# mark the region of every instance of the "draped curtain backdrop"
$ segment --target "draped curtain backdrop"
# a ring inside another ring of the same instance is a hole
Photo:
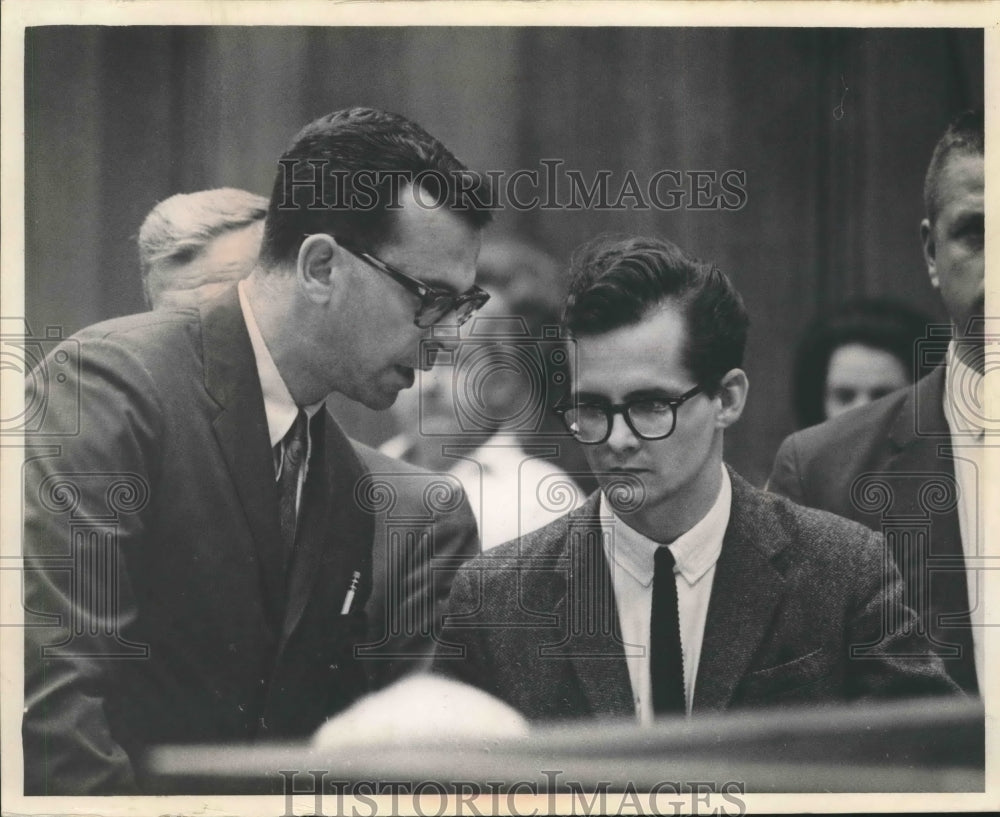
[[[839,29],[77,27],[29,28],[26,37],[26,317],[35,334],[57,325],[67,334],[98,320],[143,309],[134,239],[139,225],[154,204],[175,193],[229,185],[269,194],[278,156],[302,124],[334,109],[359,104],[397,111],[421,123],[473,168],[486,171],[542,170],[541,160],[560,161],[589,181],[610,170],[613,198],[629,170],[644,185],[658,170],[744,172],[746,200],[741,209],[504,209],[492,230],[521,233],[566,263],[575,245],[601,231],[659,234],[723,268],[742,291],[753,320],[746,364],[752,387],[746,414],[727,437],[727,459],[756,483],[763,482],[780,438],[792,429],[790,369],[796,341],[810,319],[849,296],[895,295],[943,319],[937,297],[927,282],[918,239],[923,174],[934,143],[952,114],[983,101],[983,38],[981,30]],[[353,435],[376,443],[392,433],[391,418],[336,399],[333,406]]]

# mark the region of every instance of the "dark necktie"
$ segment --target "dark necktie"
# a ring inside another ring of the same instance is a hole
[[[283,546],[286,560],[290,560],[294,549],[297,514],[296,502],[298,491],[299,476],[307,456],[309,421],[305,411],[300,408],[295,421],[283,439],[281,446],[282,450],[281,469],[278,482],[279,502],[279,516]]]
[[[679,624],[678,601],[674,571],[675,559],[667,546],[661,546],[656,550],[654,560],[655,564],[651,613],[650,642],[651,654],[650,666],[654,712],[658,715],[671,714],[684,714],[686,710],[683,663]]]

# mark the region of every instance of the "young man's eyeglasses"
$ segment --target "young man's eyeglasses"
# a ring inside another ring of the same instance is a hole
[[[597,444],[605,442],[610,436],[615,414],[622,414],[627,424],[636,436],[645,440],[658,440],[667,438],[674,432],[676,425],[676,414],[679,406],[703,390],[699,384],[678,397],[644,397],[620,404],[580,403],[559,406],[554,409],[561,417],[567,429],[582,444]]]
[[[351,242],[336,238],[338,244],[352,254],[387,275],[420,298],[421,304],[414,316],[414,323],[421,328],[428,328],[440,322],[449,315],[453,315],[454,323],[460,326],[467,322],[490,298],[489,293],[475,285],[465,292],[456,294],[444,289],[427,284],[412,276],[388,264],[370,253],[363,250]]]

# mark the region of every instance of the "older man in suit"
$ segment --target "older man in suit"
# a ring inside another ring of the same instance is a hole
[[[372,514],[358,504],[356,491],[366,472],[356,450],[321,406],[332,390],[377,409],[387,408],[429,361],[418,354],[431,326],[443,320],[461,324],[487,299],[473,283],[481,227],[490,215],[463,193],[475,180],[444,146],[417,125],[394,114],[359,108],[335,112],[304,127],[281,160],[267,215],[259,261],[248,279],[194,309],[156,311],[105,322],[84,330],[53,351],[46,365],[77,359],[78,368],[50,391],[41,430],[31,438],[25,469],[25,606],[27,611],[23,737],[26,793],[37,794],[127,793],[146,790],[141,757],[154,744],[289,739],[310,735],[324,720],[369,690],[355,647],[367,639],[363,610],[372,585]]]
[[[357,647],[373,689],[381,688],[407,674],[424,669],[434,650],[436,634],[456,567],[481,551],[477,527],[468,499],[453,480],[390,457],[359,442],[351,441],[367,472],[355,491],[360,509],[373,518],[372,592],[364,609],[368,622],[368,643]],[[248,276],[257,264],[268,201],[265,197],[235,188],[220,188],[170,196],[156,205],[142,222],[137,240],[144,295],[152,310],[196,306]]]
[[[883,578],[881,537],[860,525],[756,490],[723,464],[723,432],[740,418],[749,385],[742,361],[748,321],[740,296],[718,268],[689,259],[675,245],[652,238],[600,239],[578,253],[564,318],[575,343],[572,401],[561,409],[567,427],[584,446],[602,489],[575,512],[466,564],[454,583],[445,633],[451,650],[441,649],[434,667],[504,699],[534,720],[603,715],[633,715],[645,723],[657,716],[784,704],[810,704],[955,692],[937,657],[912,637],[901,633],[886,642],[883,621],[911,622],[912,612],[901,604],[899,574]]]
[[[966,112],[955,119],[936,146],[926,175],[924,194],[927,215],[919,227],[932,286],[939,290],[954,328],[950,340],[931,331],[913,352],[939,365],[915,385],[787,438],[779,449],[768,484],[769,489],[808,506],[825,509],[885,532],[888,552],[903,572],[907,603],[918,613],[917,636],[940,654],[951,677],[970,694],[982,690],[984,603],[981,569],[986,566],[982,506],[986,428],[997,429],[984,410],[985,339],[984,304],[984,125],[982,112]]]

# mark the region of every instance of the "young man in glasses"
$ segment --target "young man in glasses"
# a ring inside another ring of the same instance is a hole
[[[133,315],[84,329],[52,352],[40,377],[55,366],[64,377],[49,391],[42,428],[28,437],[40,454],[25,465],[25,607],[35,618],[26,629],[24,740],[25,792],[32,794],[106,794],[150,791],[151,781],[141,761],[147,750],[161,744],[303,739],[369,688],[354,646],[367,640],[363,611],[372,583],[373,498],[361,489],[366,471],[352,446],[322,405],[334,390],[373,408],[387,408],[413,381],[422,339],[436,321],[462,323],[486,298],[473,284],[481,228],[489,217],[480,197],[463,195],[476,181],[441,143],[405,118],[366,108],[331,113],[302,129],[279,165],[256,269],[236,287],[192,308]]]
[[[804,508],[755,489],[723,464],[723,435],[742,413],[749,386],[742,364],[748,321],[741,298],[723,272],[689,258],[670,242],[644,238],[599,239],[576,254],[564,322],[575,342],[572,401],[560,409],[568,429],[584,446],[601,487],[579,510],[465,565],[455,579],[435,668],[499,696],[535,720],[618,714],[647,723],[656,717],[754,707],[953,693],[938,657],[927,653],[911,634],[912,612],[900,604],[900,580],[894,568],[884,569],[881,537],[850,521]],[[890,633],[882,621],[902,623]]]

